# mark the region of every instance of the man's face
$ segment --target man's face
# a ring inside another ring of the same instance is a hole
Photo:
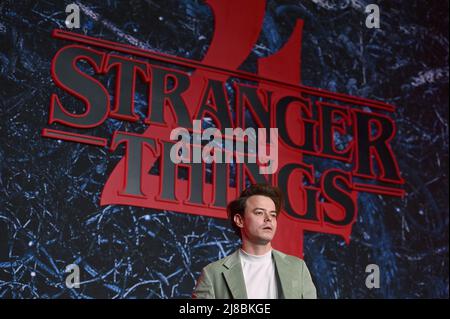
[[[253,195],[247,199],[245,212],[243,217],[239,214],[235,215],[234,220],[237,225],[241,228],[242,237],[247,239],[254,244],[264,245],[270,242],[273,238],[275,234],[277,225],[276,215],[276,208],[272,199],[266,196],[260,195]]]

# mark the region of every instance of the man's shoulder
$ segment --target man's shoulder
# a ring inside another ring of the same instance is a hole
[[[215,261],[210,263],[204,267],[204,270],[208,272],[213,272],[223,268],[225,264],[229,263],[229,261],[235,256],[233,255],[237,253],[237,251],[234,251],[234,252],[227,256]]]
[[[286,254],[280,251],[274,249],[273,252],[273,254],[275,254],[279,256],[283,261],[290,264],[302,266],[305,264],[304,260],[296,256]]]
[[[225,267],[230,266],[235,262],[237,257],[236,254],[238,254],[238,249],[231,254],[216,261],[212,262],[204,267],[204,271],[211,273],[219,271],[223,271]],[[303,267],[305,264],[304,260],[296,256],[286,254],[280,251],[273,249],[273,254],[278,256],[277,257],[285,263],[292,266],[298,266]]]

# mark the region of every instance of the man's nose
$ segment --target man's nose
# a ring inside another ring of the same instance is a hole
[[[266,214],[265,217],[264,221],[265,220],[266,221],[271,221],[272,220],[272,216],[270,214]]]

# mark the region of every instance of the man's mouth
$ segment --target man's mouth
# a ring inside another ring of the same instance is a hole
[[[271,232],[272,228],[271,226],[266,226],[262,228],[264,229],[262,230],[270,230]]]

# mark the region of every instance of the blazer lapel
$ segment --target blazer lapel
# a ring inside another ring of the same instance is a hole
[[[223,275],[228,286],[234,299],[247,299],[247,295],[243,273],[239,256],[239,251],[236,251],[227,259],[223,265],[223,266],[228,269],[223,272]]]
[[[292,277],[292,272],[290,268],[290,264],[284,259],[285,255],[278,251],[273,250],[273,257],[275,261],[276,268],[278,275],[278,279],[279,279],[282,292],[279,292],[279,296],[283,296],[283,298],[288,299],[292,299],[299,298],[298,293],[300,291],[299,282],[299,278]]]

